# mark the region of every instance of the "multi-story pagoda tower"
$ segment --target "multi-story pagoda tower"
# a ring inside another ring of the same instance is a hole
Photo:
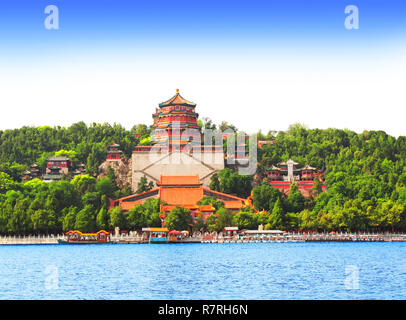
[[[145,177],[149,180],[158,183],[161,176],[198,176],[204,187],[209,186],[211,176],[224,168],[224,154],[222,144],[218,145],[208,145],[202,144],[200,129],[197,122],[199,114],[195,112],[196,104],[187,100],[182,97],[177,89],[175,95],[170,99],[164,102],[160,103],[153,116],[154,121],[151,127],[153,130],[153,136],[151,140],[151,145],[139,145],[134,148],[132,155],[131,163],[132,189],[135,191],[141,178]]]
[[[200,141],[200,129],[197,123],[198,115],[195,111],[196,104],[185,99],[181,96],[178,89],[176,89],[176,94],[170,99],[159,104],[159,107],[153,115],[154,122],[152,126],[154,130],[154,138],[153,143],[167,143],[169,146],[169,151],[176,150],[183,150],[183,147],[187,144],[196,141]]]

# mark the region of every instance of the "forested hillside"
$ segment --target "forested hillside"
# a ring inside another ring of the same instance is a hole
[[[308,164],[317,168],[325,170],[324,176],[328,192],[317,195],[312,203],[305,207],[301,206],[295,211],[299,213],[299,226],[303,228],[336,229],[398,228],[406,228],[406,222],[405,212],[406,200],[406,137],[393,138],[382,131],[364,131],[361,135],[348,130],[329,129],[325,130],[315,129],[308,130],[299,125],[294,125],[286,132],[279,132],[274,144],[265,146],[259,150],[259,160],[263,169],[280,161],[285,161],[291,158],[303,165]]]
[[[235,225],[241,228],[256,228],[262,223],[267,229],[304,230],[406,230],[406,137],[393,138],[382,131],[366,131],[360,134],[347,130],[331,129],[307,129],[300,125],[293,125],[286,131],[268,134],[266,138],[274,137],[274,143],[265,145],[258,150],[258,178],[243,177],[227,168],[212,178],[211,189],[246,197],[253,191],[253,203],[258,213],[248,207],[236,214],[227,211],[218,204],[220,210],[205,223],[198,221],[199,228],[210,230],[221,230],[224,226]],[[108,177],[95,178],[99,164],[105,159],[106,146],[113,142],[119,143],[125,155],[129,157],[134,147],[149,136],[149,128],[142,124],[127,130],[119,125],[77,123],[69,127],[24,127],[20,129],[0,131],[0,234],[15,233],[20,234],[58,232],[72,228],[88,231],[117,226],[124,228],[138,227],[143,223],[150,225],[159,224],[158,218],[159,203],[150,203],[143,207],[132,209],[127,216],[118,209],[107,212],[107,197],[115,198],[129,193],[129,190],[119,190],[114,183],[114,173],[110,172]],[[271,187],[265,179],[265,170],[272,165],[290,158],[303,165],[310,165],[324,171],[324,175],[327,192],[322,192],[320,182],[314,181],[314,197],[304,198],[293,184],[288,197]],[[46,158],[58,152],[67,153],[75,161],[84,162],[88,175],[80,176],[68,181],[45,183],[37,179],[21,183],[22,172],[35,161],[43,169]],[[212,203],[214,199],[204,199],[203,202]],[[264,138],[263,134],[257,133],[260,139]]]
[[[126,130],[123,126],[116,124],[112,125],[106,124],[93,124],[89,126],[82,122],[78,122],[67,128],[63,127],[24,127],[19,129],[0,131],[0,170],[8,173],[15,179],[19,179],[23,170],[34,162],[44,169],[46,158],[54,155],[56,151],[64,150],[70,152],[75,156],[75,160],[85,163],[88,173],[92,174],[96,172],[98,165],[105,159],[106,153],[106,147],[113,142],[120,144],[121,149],[127,157],[130,157],[134,146],[144,137],[148,137],[150,131],[146,125],[141,125],[135,126],[130,130]],[[135,138],[136,133],[140,138]]]

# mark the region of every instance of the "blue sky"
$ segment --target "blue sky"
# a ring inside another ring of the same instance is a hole
[[[202,1],[139,1],[109,0],[90,1],[70,0],[57,1],[21,0],[2,0],[0,4],[0,33],[2,42],[1,46],[4,53],[21,50],[21,55],[42,54],[50,50],[75,50],[67,46],[74,46],[79,50],[84,47],[108,46],[112,43],[119,49],[129,50],[141,47],[146,50],[186,49],[210,50],[218,46],[226,51],[234,49],[247,50],[246,46],[267,49],[281,46],[296,47],[317,46],[340,49],[355,44],[358,48],[390,41],[396,42],[400,36],[405,36],[406,22],[406,2],[389,0],[385,1],[367,0],[360,1],[324,0],[246,1],[235,0],[219,1],[208,0]],[[351,34],[343,27],[344,19],[344,9],[348,4],[356,5],[360,11],[360,29]],[[46,16],[43,9],[50,4],[58,6],[60,13],[60,30],[52,33],[45,29],[43,22]]]
[[[140,1],[108,0],[90,1],[68,0],[1,0],[0,5],[0,71],[0,85],[10,94],[0,97],[0,106],[9,107],[9,118],[0,120],[0,129],[25,125],[66,125],[78,121],[116,121],[128,127],[137,123],[151,124],[151,115],[158,103],[169,98],[179,86],[183,96],[197,103],[199,113],[216,121],[227,120],[247,132],[286,129],[290,123],[303,122],[311,127],[346,127],[358,131],[365,129],[382,129],[395,135],[406,135],[403,123],[381,117],[382,103],[389,114],[401,113],[406,106],[398,87],[405,75],[406,13],[406,1],[349,0],[223,1]],[[56,5],[59,9],[59,30],[47,30],[44,26],[46,5]],[[359,9],[359,30],[347,30],[344,26],[346,5],[356,5]],[[54,116],[55,103],[74,111],[67,117]],[[329,119],[324,112],[341,106],[346,100],[350,103],[341,108],[343,112]],[[38,117],[26,115],[27,102],[36,107],[39,113]],[[119,112],[111,115],[111,103]],[[26,95],[16,98],[16,93],[26,91]],[[247,104],[252,117],[247,119]],[[131,112],[134,117],[122,116]],[[357,114],[349,116],[357,108]]]

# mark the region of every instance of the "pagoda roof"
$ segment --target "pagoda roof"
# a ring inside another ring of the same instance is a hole
[[[158,187],[142,193],[128,196],[112,201],[110,207],[111,208],[115,205],[120,205],[124,210],[128,210],[134,206],[134,205],[142,203],[144,199],[154,196],[154,197],[158,196],[165,204],[166,202],[165,209],[170,209],[177,206],[182,206],[189,209],[197,209],[201,212],[207,212],[215,210],[211,204],[207,205],[198,205],[197,203],[206,195],[215,197],[225,203],[225,208],[233,210],[242,208],[250,204],[247,204],[245,199],[208,189],[203,187],[198,175],[190,176],[167,176],[161,175],[160,179],[157,183]]]
[[[197,106],[196,105],[196,104],[185,99],[180,95],[179,90],[180,89],[176,89],[176,94],[170,99],[166,101],[159,104],[159,107],[162,107],[176,105],[185,105],[193,107]]]
[[[184,180],[180,179],[170,179],[172,181],[167,181],[166,185],[162,186],[162,184],[156,183],[161,186],[160,193],[160,199],[170,205],[178,205],[182,206],[189,205],[196,205],[197,202],[203,198],[203,189],[200,182],[196,176],[197,181],[191,181],[186,177],[179,177],[181,178],[185,178]],[[176,185],[176,187],[165,187],[170,185]],[[174,176],[170,177],[174,178]],[[162,175],[161,178],[162,181]]]
[[[202,185],[202,183],[199,179],[198,175],[188,176],[166,176],[160,175],[160,181],[156,183],[161,186],[172,185]]]
[[[120,203],[129,202],[136,202],[139,200],[141,200],[149,197],[154,196],[159,192],[159,188],[155,188],[136,194],[134,194],[117,199],[116,201],[120,201]]]
[[[230,194],[224,193],[207,188],[203,188],[204,192],[204,195],[211,196],[213,196],[219,199],[223,199],[222,200],[224,203],[229,202],[240,201],[241,203],[245,202],[245,199],[235,196]]]
[[[216,210],[215,207],[210,204],[211,205],[199,205],[199,209],[197,209],[201,212],[215,211]]]
[[[69,160],[69,158],[64,156],[61,156],[57,157],[50,157],[46,160],[51,161],[65,161]]]
[[[212,212],[216,210],[212,205],[197,205],[191,204],[193,205],[183,205],[184,208],[192,210],[196,210],[195,213],[210,212]],[[170,211],[176,208],[178,206],[174,205],[164,205],[161,207],[162,211],[166,211],[164,212]]]
[[[291,159],[290,158],[289,160],[285,162],[281,162],[277,164],[280,165],[287,165],[289,161],[290,161],[291,161],[293,165],[297,165],[300,164],[296,162]]]
[[[227,209],[242,209],[244,206],[244,204],[240,201],[224,201],[224,207]]]
[[[59,180],[63,177],[61,175],[51,174],[46,174],[45,176],[44,174],[43,180]]]
[[[316,171],[317,169],[308,165],[307,165],[300,170],[312,170]]]

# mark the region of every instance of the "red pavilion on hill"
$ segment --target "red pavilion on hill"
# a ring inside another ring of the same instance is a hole
[[[120,160],[121,158],[122,152],[123,151],[119,150],[120,145],[114,143],[110,145],[109,145],[107,149],[107,160],[110,161]]]
[[[268,169],[266,173],[269,180],[270,185],[278,189],[287,194],[289,191],[291,183],[296,183],[298,188],[305,197],[309,197],[312,192],[312,189],[314,185],[314,180],[317,179],[322,183],[322,190],[326,192],[326,188],[323,183],[322,172],[308,165],[302,168],[297,168],[298,163],[290,159],[286,162],[282,162]]]

